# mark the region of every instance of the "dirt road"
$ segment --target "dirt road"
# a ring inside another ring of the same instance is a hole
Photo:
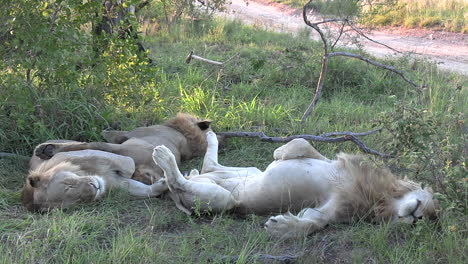
[[[463,74],[468,76],[468,34],[454,33],[436,31],[420,30],[386,30],[374,31],[367,36],[373,39],[389,46],[404,53],[411,53],[412,55],[428,59],[436,63],[441,70],[451,71]],[[283,32],[294,32],[307,27],[303,22],[301,10],[292,9],[284,5],[273,3],[268,3],[267,0],[251,0],[247,3],[242,0],[231,0],[232,4],[228,5],[226,10],[222,15],[227,18],[234,19],[238,19],[248,24],[253,24],[271,30]],[[396,53],[382,46],[361,38],[361,42],[365,50],[378,57],[393,56],[398,56]],[[318,39],[318,33],[311,29],[312,33],[312,38]]]

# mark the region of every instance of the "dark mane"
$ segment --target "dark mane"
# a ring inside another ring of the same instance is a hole
[[[191,149],[194,156],[198,155],[202,155],[205,153],[207,146],[206,136],[205,131],[200,128],[198,124],[203,121],[189,114],[182,113],[178,113],[175,117],[165,122],[164,125],[172,128],[178,131],[184,135]]]

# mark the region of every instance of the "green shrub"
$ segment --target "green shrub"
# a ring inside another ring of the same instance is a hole
[[[463,129],[464,117],[462,113],[446,113],[443,119],[421,107],[401,103],[397,103],[394,111],[381,115],[380,123],[392,134],[389,148],[393,150],[393,155],[399,164],[409,164],[407,168],[411,171],[412,177],[428,182],[437,187],[437,198],[442,201],[444,210],[455,210],[466,215],[468,211],[466,200],[468,194],[467,167],[467,159],[466,138],[456,134],[465,133],[459,129]],[[447,129],[438,129],[442,126]]]

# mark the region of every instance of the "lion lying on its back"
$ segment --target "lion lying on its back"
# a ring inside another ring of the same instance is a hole
[[[133,195],[141,197],[157,196],[168,189],[164,181],[159,181],[163,174],[161,169],[152,161],[152,151],[155,146],[163,144],[169,148],[175,156],[176,162],[201,155],[205,152],[207,144],[205,134],[209,129],[211,120],[200,120],[193,116],[186,114],[179,114],[164,124],[137,128],[132,131],[104,131],[103,136],[111,143],[97,142],[86,143],[62,140],[58,141],[50,141],[37,146],[30,163],[31,170],[24,185],[22,197],[23,203],[30,211],[46,211],[52,208],[64,208],[80,202],[92,201],[98,199],[111,188],[125,188]]]
[[[264,226],[271,235],[282,237],[294,237],[306,235],[324,227],[329,223],[348,222],[362,218],[377,222],[389,221],[413,223],[422,218],[435,218],[437,204],[430,189],[422,189],[420,185],[410,181],[398,179],[386,169],[379,169],[367,164],[361,156],[343,154],[339,154],[336,160],[329,160],[320,154],[305,139],[296,139],[274,151],[274,160],[264,172],[254,168],[246,168],[226,167],[219,164],[217,156],[217,138],[213,132],[207,132],[208,146],[201,173],[193,169],[187,180],[179,173],[176,161],[169,149],[163,146],[155,147],[153,155],[154,161],[163,169],[167,184],[177,207],[190,214],[192,208],[215,211],[230,210],[245,213],[265,214],[292,211],[299,212],[298,215],[287,214],[271,217]]]

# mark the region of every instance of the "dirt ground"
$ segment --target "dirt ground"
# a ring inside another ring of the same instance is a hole
[[[450,71],[468,75],[468,34],[455,33],[417,29],[386,28],[384,29],[374,30],[366,35],[403,53],[397,53],[383,46],[374,43],[361,37],[360,42],[363,46],[364,50],[378,57],[387,57],[400,56],[408,54],[435,62],[441,70]],[[268,0],[251,0],[247,2],[243,0],[231,0],[231,4],[227,6],[227,10],[221,15],[227,18],[234,19],[239,19],[245,23],[271,30],[282,32],[296,32],[307,27],[304,22],[302,16],[302,10],[297,10],[281,4],[268,2]],[[320,37],[312,28],[312,38],[317,39]],[[321,17],[315,15],[308,18],[312,20],[319,20]],[[346,41],[340,45],[352,46],[350,42]]]

